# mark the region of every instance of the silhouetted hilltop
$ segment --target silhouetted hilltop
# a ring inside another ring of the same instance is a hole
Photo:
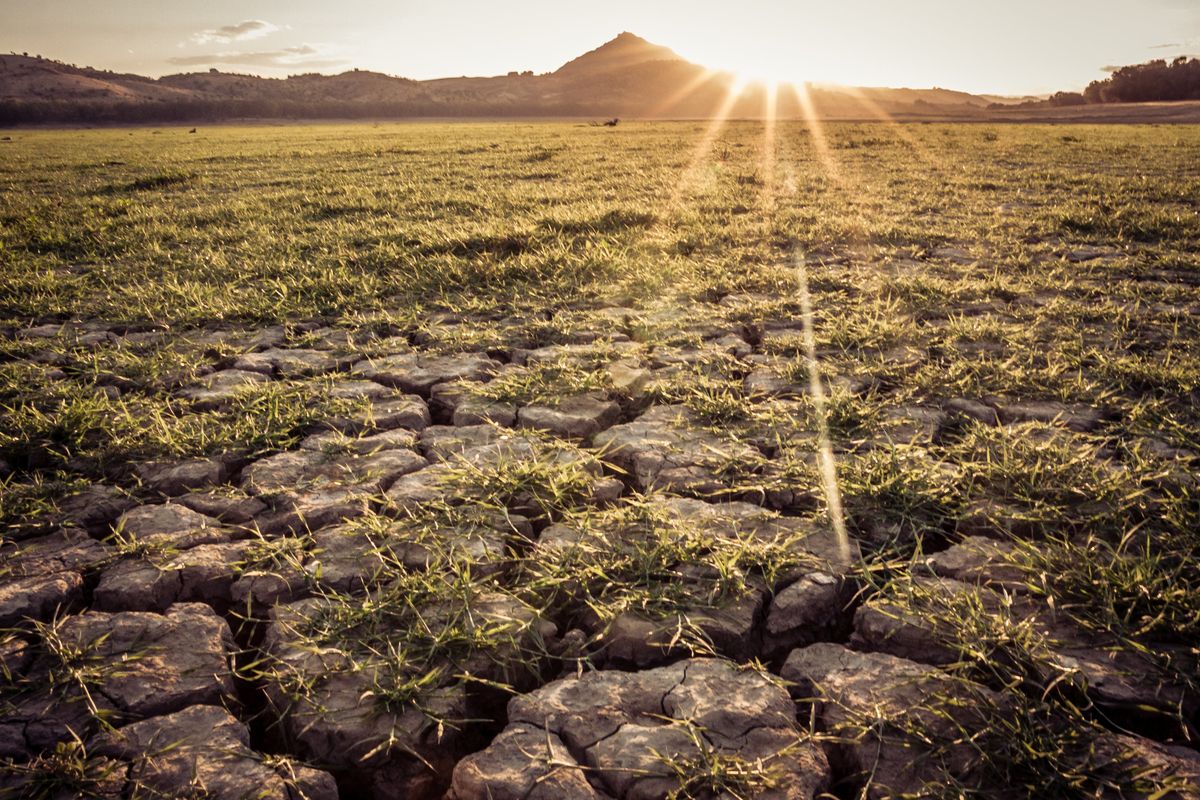
[[[654,61],[685,62],[682,58],[669,48],[653,44],[642,38],[629,32],[624,32],[603,45],[568,62],[553,73],[558,76],[570,76],[588,73],[602,73]]]
[[[686,61],[673,51],[626,32],[548,74],[516,73],[494,77],[462,77],[419,81],[358,69],[334,75],[302,74],[280,79],[213,70],[169,75],[157,79],[93,69],[22,55],[0,56],[0,123],[149,122],[245,118],[448,117],[556,116],[704,118],[723,108],[734,117],[759,117],[768,105],[761,89],[744,91],[730,108],[727,99],[736,77]],[[821,86],[810,91],[817,113],[830,118],[921,115],[933,112],[943,116],[978,116],[997,99],[943,89],[847,89]],[[806,112],[795,93],[785,88],[776,107],[781,116],[800,116]]]

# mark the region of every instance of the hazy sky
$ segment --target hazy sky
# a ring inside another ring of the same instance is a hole
[[[355,66],[415,78],[497,74],[516,69],[545,72],[627,30],[669,47],[694,62],[762,77],[872,85],[957,88],[970,91],[1020,94],[1079,87],[1103,75],[1103,67],[1200,52],[1200,0],[737,0],[443,0],[432,2],[389,0],[0,0],[0,51],[29,51],[74,63],[153,75],[209,68],[277,76],[306,71],[334,72]]]

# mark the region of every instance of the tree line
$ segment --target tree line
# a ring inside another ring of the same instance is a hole
[[[1171,61],[1159,59],[1144,64],[1128,66],[1114,70],[1109,78],[1092,82],[1083,92],[1058,92],[1046,101],[1051,106],[1075,106],[1089,104],[1146,102],[1166,102],[1192,100],[1200,100],[1200,59],[1182,56]]]
[[[0,100],[0,126],[19,124],[138,124],[184,122],[210,122],[233,119],[374,119],[429,117],[579,116],[598,113],[586,104],[563,102],[531,105],[477,102],[453,104],[424,101],[387,102],[318,100],[311,101],[254,99],[232,100],[187,99],[136,103],[88,100]]]

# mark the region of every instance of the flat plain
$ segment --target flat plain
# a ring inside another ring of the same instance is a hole
[[[1200,797],[1200,701],[1200,128],[1148,125],[744,123],[430,123],[8,131],[0,143],[0,647],[0,794],[17,797],[424,798]]]

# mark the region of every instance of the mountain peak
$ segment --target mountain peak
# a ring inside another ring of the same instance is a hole
[[[599,47],[582,55],[559,68],[555,74],[576,74],[605,71],[651,61],[680,61],[684,60],[669,48],[654,44],[633,33],[625,31]]]

